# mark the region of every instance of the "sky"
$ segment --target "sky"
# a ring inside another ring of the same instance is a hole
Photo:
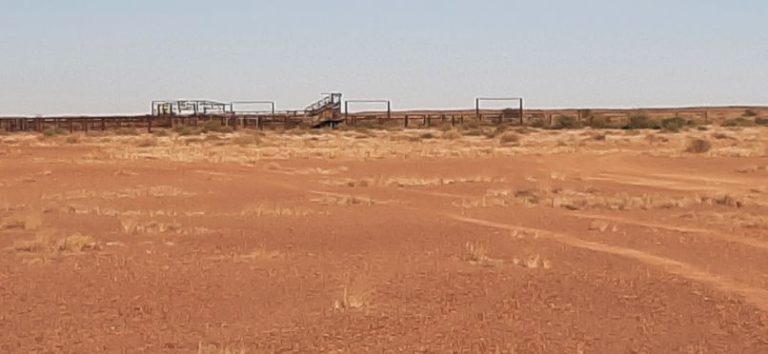
[[[750,104],[768,105],[768,0],[541,0],[537,1],[447,0],[356,0],[210,1],[188,0],[0,0],[0,115],[148,113],[151,100],[188,98],[226,101],[249,100],[276,100],[279,109],[300,109],[327,91],[343,92],[346,99],[392,99],[394,109],[472,107],[476,96],[523,96],[529,108],[642,107]]]

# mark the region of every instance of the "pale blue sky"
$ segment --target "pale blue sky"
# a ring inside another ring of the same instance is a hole
[[[428,0],[348,1],[338,0],[308,1],[35,0],[0,0],[0,114],[145,113],[152,99],[181,98],[207,98],[220,100],[277,99],[279,108],[301,108],[327,90],[342,91],[347,98],[392,98],[395,108],[458,108],[471,106],[475,96],[525,96],[529,107],[626,107],[719,104],[768,104],[768,0],[648,0],[472,1]]]

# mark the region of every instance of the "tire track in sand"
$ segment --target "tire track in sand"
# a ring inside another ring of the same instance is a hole
[[[768,242],[766,242],[750,238],[734,236],[706,229],[685,227],[686,226],[677,226],[652,222],[647,222],[634,220],[627,218],[595,214],[577,213],[572,213],[571,216],[583,219],[590,219],[608,221],[614,222],[626,225],[631,225],[654,229],[693,234],[699,234],[713,238],[721,241],[737,243],[743,245],[764,250],[768,250]]]
[[[472,218],[447,213],[443,215],[457,221],[492,228],[513,231],[522,231],[536,233],[541,237],[548,238],[569,246],[623,257],[635,260],[651,266],[658,267],[669,273],[677,275],[693,281],[708,284],[719,290],[737,294],[763,311],[768,312],[768,290],[750,287],[729,279],[704,271],[685,263],[676,260],[647,253],[633,249],[584,240],[564,234],[552,232],[546,230],[514,226],[496,222]]]

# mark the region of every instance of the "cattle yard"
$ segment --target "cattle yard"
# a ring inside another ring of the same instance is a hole
[[[461,110],[413,110],[401,111],[393,110],[393,101],[386,99],[363,99],[343,100],[341,93],[328,93],[302,110],[278,110],[276,100],[222,102],[206,100],[168,100],[151,102],[151,112],[144,115],[78,116],[0,117],[0,130],[10,132],[34,131],[38,132],[53,129],[75,132],[102,131],[127,127],[152,132],[154,128],[174,128],[180,126],[196,126],[208,122],[216,122],[232,129],[288,129],[300,127],[313,128],[362,125],[386,127],[424,128],[449,125],[453,127],[467,124],[499,124],[541,127],[556,127],[566,121],[576,121],[580,126],[611,127],[620,127],[630,121],[633,116],[646,115],[682,119],[693,124],[706,124],[737,116],[746,109],[768,112],[768,108],[760,107],[661,108],[653,109],[524,109],[524,98],[508,97],[477,97],[473,108]],[[361,105],[375,108],[361,111],[352,110]],[[490,109],[483,106],[492,103],[496,108]],[[509,106],[499,108],[498,102]]]

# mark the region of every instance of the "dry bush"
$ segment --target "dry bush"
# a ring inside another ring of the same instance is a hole
[[[213,132],[220,133],[229,133],[233,131],[231,127],[223,125],[219,121],[213,120],[209,120],[202,125],[201,129],[203,133]]]
[[[187,136],[198,135],[202,134],[202,130],[198,128],[194,127],[186,126],[177,126],[172,130],[180,136]]]
[[[114,135],[123,136],[134,136],[139,135],[139,134],[136,129],[132,128],[124,127],[120,127],[122,128],[115,129],[113,132]]]
[[[75,135],[71,135],[73,136],[68,136],[65,140],[66,143],[69,144],[76,144],[80,142],[80,137]]]
[[[454,129],[450,129],[442,133],[442,137],[443,139],[454,140],[459,139],[463,136],[461,132],[458,130]]]
[[[43,133],[42,137],[51,137],[60,135],[64,135],[68,133],[66,130],[56,127],[58,128],[50,128],[43,131]]]
[[[721,126],[726,127],[750,127],[755,125],[755,121],[743,117],[739,117],[739,118],[728,119],[723,122],[722,122]]]
[[[166,137],[170,135],[166,129],[159,129],[154,132],[153,135],[157,137]]]
[[[707,140],[699,138],[691,138],[688,142],[684,151],[688,153],[705,153],[710,151],[712,147],[711,143]]]
[[[595,129],[605,129],[610,127],[609,123],[607,119],[607,118],[600,116],[593,116],[590,121],[590,126]]]
[[[562,129],[577,129],[582,127],[581,123],[578,118],[570,116],[562,116],[557,119],[557,121],[552,125],[551,129],[559,130]]]
[[[411,140],[411,141],[415,141],[426,140],[436,139],[438,137],[432,132],[424,132],[415,137],[414,136]]]
[[[500,144],[503,146],[515,146],[519,145],[520,141],[520,137],[517,133],[511,132],[507,132],[503,134],[502,134],[500,138],[499,139]]]
[[[147,137],[137,141],[136,144],[137,147],[154,147],[158,145],[158,142],[156,138],[152,137]]]
[[[225,144],[225,139],[220,136],[216,134],[207,133],[203,139],[205,142],[209,142],[216,146],[224,146]]]
[[[257,144],[259,141],[256,136],[252,135],[239,135],[237,136],[236,136],[231,139],[232,143],[241,146],[245,146],[255,144]]]
[[[624,129],[659,129],[660,125],[654,121],[644,114],[638,114],[630,116],[629,121],[625,126]]]
[[[719,140],[737,140],[731,136],[724,133],[718,132],[712,134],[712,138]]]
[[[677,117],[669,118],[661,120],[661,127],[664,131],[673,132],[678,132],[687,126],[690,123],[685,119]]]

